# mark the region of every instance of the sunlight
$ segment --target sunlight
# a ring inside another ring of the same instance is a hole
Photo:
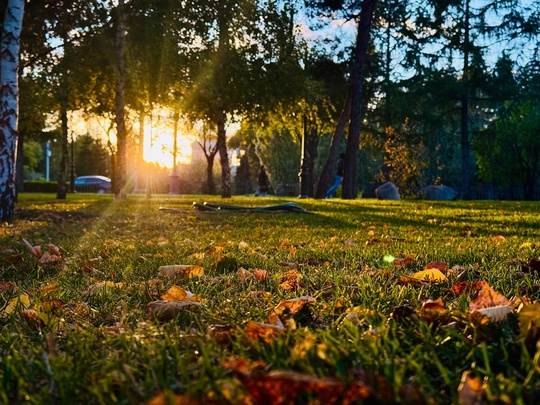
[[[157,128],[147,124],[145,127],[144,154],[145,161],[149,163],[154,163],[167,168],[172,168],[173,164],[173,148],[174,142],[172,129],[165,127],[161,127]],[[190,164],[192,155],[191,140],[179,131],[177,141],[177,148],[178,148],[176,164]]]

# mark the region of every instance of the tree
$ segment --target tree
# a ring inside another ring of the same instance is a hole
[[[11,221],[14,215],[16,194],[15,179],[15,168],[17,144],[18,108],[19,91],[18,84],[19,59],[20,51],[20,40],[24,11],[24,0],[8,0],[2,15],[2,30],[0,44],[0,97],[1,101],[0,106],[0,221]]]

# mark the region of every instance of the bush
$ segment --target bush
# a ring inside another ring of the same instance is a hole
[[[24,192],[47,193],[56,193],[58,184],[57,182],[45,181],[24,181]]]

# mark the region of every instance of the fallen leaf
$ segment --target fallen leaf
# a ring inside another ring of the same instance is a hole
[[[12,282],[0,282],[0,294],[3,294],[7,292],[16,292],[17,290],[18,289],[16,284]]]
[[[245,330],[246,334],[253,340],[261,339],[268,343],[275,339],[277,336],[285,331],[285,329],[281,321],[277,324],[269,324],[261,323],[253,321],[248,321]]]
[[[4,309],[0,314],[0,317],[4,317],[11,314],[18,309],[25,309],[30,307],[30,299],[28,295],[22,292],[19,296],[12,298]]]
[[[111,281],[103,281],[91,285],[86,289],[82,292],[90,295],[94,295],[101,292],[102,291],[104,291],[112,289],[121,289],[124,287],[124,283],[118,282],[120,283],[116,283]]]
[[[483,281],[479,283],[481,283],[481,288],[476,299],[470,303],[469,310],[471,312],[479,310],[486,308],[501,306],[511,306],[513,303],[501,294],[493,289],[487,282]]]
[[[518,308],[518,319],[520,330],[520,336],[525,338],[529,337],[527,336],[536,337],[540,335],[540,303],[534,303],[527,305],[523,305]]]
[[[201,298],[199,296],[192,293],[178,286],[173,285],[161,296],[161,300],[170,302],[179,301],[194,301],[201,302]]]
[[[158,267],[158,274],[171,279],[175,279],[179,277],[184,277],[190,279],[194,276],[199,276],[204,274],[204,268],[200,266],[192,265],[166,265]]]
[[[490,319],[491,321],[498,322],[504,321],[509,313],[510,313],[515,309],[513,305],[508,305],[506,306],[498,306],[480,309],[472,311],[471,310],[471,314],[478,313]]]
[[[427,264],[425,268],[426,270],[431,269],[436,269],[441,271],[445,271],[449,268],[448,267],[447,263],[439,261],[432,261]]]
[[[24,244],[29,251],[36,259],[40,259],[41,257],[40,251],[36,250],[36,247],[32,246],[25,238],[22,238],[22,240]]]
[[[265,270],[257,268],[253,268],[255,269],[252,269],[253,274],[258,281],[260,282],[268,280],[269,276],[268,277],[268,272]]]
[[[376,400],[373,391],[360,381],[349,383],[336,378],[321,378],[292,371],[274,371],[266,375],[261,375],[257,373],[249,373],[237,371],[235,375],[245,385],[257,404],[295,404],[297,398],[311,395],[317,398],[317,403],[324,404],[337,404],[346,405]]]
[[[254,274],[251,272],[242,267],[238,269],[237,274],[238,279],[241,283],[245,283],[251,279],[255,278]]]
[[[479,377],[473,376],[472,371],[464,371],[462,375],[460,384],[458,388],[458,392],[460,403],[464,405],[479,405],[483,404],[483,396],[484,390],[482,386],[482,382]]]
[[[154,301],[147,304],[146,308],[146,312],[150,318],[159,320],[164,321],[174,320],[178,315],[191,309],[197,309],[203,306],[201,303],[193,301]]]
[[[451,290],[454,294],[459,295],[464,294],[462,293],[467,293],[479,291],[482,287],[482,282],[458,282],[452,286]]]
[[[420,280],[432,282],[443,282],[447,280],[447,277],[438,269],[434,268],[432,269],[428,269],[414,273],[414,274],[411,276]]]
[[[345,240],[344,243],[345,246],[348,247],[356,247],[357,245],[357,243],[353,241],[349,240]]]
[[[293,299],[285,300],[280,302],[271,312],[268,318],[270,324],[274,324],[278,318],[285,312],[289,315],[293,315],[305,308],[308,304],[317,302],[315,298],[310,296],[304,296]]]

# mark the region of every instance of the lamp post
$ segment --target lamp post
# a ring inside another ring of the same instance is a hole
[[[297,198],[308,198],[308,166],[305,157],[305,142],[307,127],[307,118],[304,113],[303,120],[303,125],[301,153],[301,162],[300,171],[298,175],[299,177],[299,182],[300,194]]]

